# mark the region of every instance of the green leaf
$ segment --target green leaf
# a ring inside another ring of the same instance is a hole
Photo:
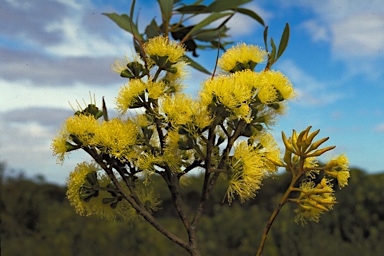
[[[112,19],[119,27],[134,35],[141,40],[142,40],[142,38],[138,31],[138,29],[136,25],[129,16],[125,14],[119,15],[115,13],[109,13],[111,14],[105,13],[102,14]]]
[[[164,19],[169,20],[172,14],[172,12],[174,1],[172,0],[158,0],[161,9],[162,15],[166,18]]]
[[[225,37],[225,32],[229,30],[228,29],[226,26],[222,26],[221,28],[217,29],[212,29],[202,30],[194,36],[194,39],[201,41],[207,42],[211,42],[212,41],[219,38],[219,34],[222,39],[224,35]]]
[[[257,14],[251,10],[250,9],[240,8],[236,8],[238,9],[233,9],[233,10],[248,16],[252,18],[258,22],[262,25],[265,26],[265,24],[262,18]]]
[[[274,42],[273,38],[271,38],[271,44],[272,48],[270,56],[270,59],[274,62],[276,59],[276,46]]]
[[[211,11],[205,9],[208,8],[204,5],[188,5],[186,6],[181,7],[177,9],[176,10],[176,11],[184,14],[192,14],[203,13],[207,13]]]
[[[265,47],[265,49],[268,53],[268,46],[267,42],[268,34],[268,26],[266,26],[264,30],[263,36]]]
[[[220,12],[228,10],[230,10],[246,3],[251,2],[251,0],[236,0],[238,1],[230,0],[217,0],[215,1],[206,8],[212,12]]]
[[[161,34],[160,31],[161,31],[155,20],[156,19],[153,19],[150,24],[146,27],[145,32],[147,39],[149,39],[160,35]]]
[[[282,55],[286,48],[287,47],[290,35],[290,30],[289,25],[287,22],[281,38],[280,41],[278,50],[276,59],[277,59]]]
[[[211,24],[213,22],[223,17],[228,16],[233,14],[228,12],[226,13],[213,13],[199,23],[195,26],[193,28],[188,34],[191,36],[196,34],[204,27]]]
[[[184,56],[187,60],[187,61],[190,65],[191,66],[197,70],[198,70],[206,74],[211,75],[211,73],[202,66],[187,56],[186,55]]]

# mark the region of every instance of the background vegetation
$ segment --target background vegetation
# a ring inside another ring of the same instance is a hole
[[[164,237],[144,221],[137,220],[133,223],[113,222],[94,217],[82,217],[76,214],[65,197],[66,187],[46,183],[42,177],[30,179],[21,174],[11,177],[6,175],[4,163],[1,168],[1,255],[38,255],[121,255],[188,255],[185,251]],[[284,207],[273,226],[264,251],[264,255],[327,255],[331,254],[342,255],[377,255],[384,250],[384,193],[383,189],[384,174],[368,174],[361,170],[351,169],[350,185],[337,193],[337,198],[340,203],[336,205],[334,210],[322,216],[319,223],[310,223],[303,227],[293,222],[294,214],[289,204]],[[272,211],[281,195],[279,191],[284,192],[289,183],[288,175],[281,174],[275,179],[266,180],[256,199],[241,205],[235,201],[230,207],[226,202],[221,204],[226,188],[218,186],[207,207],[199,231],[200,244],[202,255],[255,255],[262,231],[269,215]],[[157,187],[163,198],[162,210],[158,216],[161,222],[176,232],[183,229],[178,226],[177,217],[172,205],[170,196],[161,183]],[[184,195],[189,201],[197,203],[200,178],[196,177],[190,186],[184,190]]]

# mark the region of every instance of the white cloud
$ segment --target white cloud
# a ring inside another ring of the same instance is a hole
[[[331,104],[343,98],[345,95],[336,91],[337,90],[331,90],[329,80],[326,84],[322,82],[308,74],[298,66],[291,60],[280,60],[279,65],[280,69],[288,76],[292,83],[295,89],[298,94],[297,101],[301,104],[305,106],[321,106]]]
[[[333,41],[332,45],[334,52],[347,58],[354,57],[362,57],[366,56],[368,57],[375,56],[384,51],[384,13],[381,15],[363,13],[358,15],[348,17],[344,20],[332,25]]]
[[[316,42],[321,41],[329,41],[331,36],[329,31],[326,27],[315,20],[308,20],[303,23],[302,26],[305,30],[309,31],[310,35],[312,36],[312,40]]]
[[[374,81],[384,77],[384,70],[376,67],[384,65],[384,5],[382,0],[372,0],[368,1],[354,0],[338,0],[310,1],[306,0],[288,1],[281,0],[281,5],[286,8],[298,7],[306,11],[309,9],[313,13],[310,20],[306,20],[302,21],[301,27],[304,27],[311,36],[313,41],[321,43],[326,42],[330,45],[331,55],[334,60],[341,61],[346,65],[347,69],[345,76],[352,77],[359,75],[363,75],[367,78]]]
[[[50,147],[51,141],[54,136],[56,136],[56,132],[50,127],[43,126],[35,122],[18,123],[8,122],[1,122],[0,126],[2,133],[0,137],[0,161],[5,161],[8,165],[14,169],[26,172],[27,176],[43,175],[48,181],[63,184],[68,176],[69,172],[73,170],[77,163],[84,161],[89,161],[91,158],[84,153],[72,153],[70,159],[67,158],[63,166],[56,164],[56,157],[52,155],[52,151]],[[59,123],[56,127],[60,127]]]
[[[104,87],[95,87],[91,85],[81,84],[71,87],[37,87],[29,81],[18,81],[10,82],[0,79],[0,82],[2,90],[8,92],[2,99],[1,103],[2,103],[1,111],[8,111],[12,109],[23,107],[27,108],[30,107],[43,107],[70,108],[68,102],[75,103],[77,99],[81,103],[83,98],[89,104],[89,93],[96,94],[97,105],[101,107],[101,98],[104,96],[108,107],[112,109],[114,105],[114,100],[118,92],[120,85]]]
[[[131,42],[131,36],[124,32],[116,26],[113,33],[105,30],[101,31],[94,26],[86,27],[88,26],[84,22],[85,15],[94,8],[88,4],[76,5],[72,1],[71,6],[75,5],[75,7],[70,14],[61,18],[62,19],[47,23],[45,29],[47,33],[58,33],[62,35],[62,41],[57,44],[46,46],[45,50],[51,54],[62,57],[73,57],[88,56],[93,57],[110,56],[112,55],[117,56],[123,54],[127,49],[126,41]],[[103,19],[111,25],[115,26],[107,17],[99,15],[99,19]]]
[[[377,55],[381,51],[383,51],[384,39],[384,4],[379,0],[366,1],[354,0],[341,0],[335,1],[331,0],[323,1],[307,1],[301,0],[287,5],[289,6],[293,5],[303,7],[307,7],[313,10],[315,17],[308,21],[304,21],[303,26],[309,31],[314,41],[325,38],[330,40],[334,54],[342,58],[360,57]]]

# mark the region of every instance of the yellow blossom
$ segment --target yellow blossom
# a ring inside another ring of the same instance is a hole
[[[162,105],[162,109],[164,113],[168,118],[172,122],[177,125],[180,125],[188,123],[193,121],[192,116],[193,118],[194,112],[194,107],[192,107],[196,104],[191,97],[184,94],[177,94],[175,95],[166,97]]]
[[[166,86],[164,82],[162,81],[160,82],[148,81],[146,85],[146,87],[148,94],[148,98],[155,99],[157,99],[164,94],[164,91]]]
[[[255,135],[251,136],[250,138],[253,142],[254,145],[256,145],[256,149],[258,150],[259,154],[263,154],[268,161],[264,161],[265,166],[265,170],[268,172],[273,173],[277,171],[278,166],[284,166],[280,158],[280,150],[277,143],[272,135],[272,134],[265,132],[260,132]]]
[[[293,211],[297,214],[295,218],[295,222],[304,226],[308,221],[319,222],[320,215],[324,212],[320,209],[312,207],[305,207],[301,206]]]
[[[348,180],[350,176],[350,172],[347,170],[342,170],[337,173],[337,180],[340,188],[344,187],[344,186],[348,185]]]
[[[217,102],[214,103],[224,105],[230,112],[231,110],[233,116],[237,118],[242,118],[248,122],[250,122],[250,111],[249,104],[251,101],[254,93],[252,85],[253,81],[251,80],[252,76],[249,76],[250,72],[241,72],[230,75],[232,76],[220,76],[213,79],[210,79],[204,82],[203,88],[200,93],[202,104],[207,106],[211,104],[213,100]]]
[[[121,72],[127,68],[127,64],[130,62],[130,58],[129,60],[128,56],[123,57],[125,58],[117,59],[115,60],[114,64],[111,65],[112,70],[119,74],[121,74]]]
[[[116,99],[116,105],[118,110],[122,113],[127,113],[128,109],[136,105],[134,104],[138,102],[139,102],[139,95],[144,94],[146,88],[146,84],[141,80],[137,79],[131,79],[128,85],[124,85],[120,90]]]
[[[318,161],[316,157],[307,157],[306,159],[305,157],[304,164],[304,168],[308,170],[309,171],[313,170],[314,168],[318,167]]]
[[[193,150],[180,150],[179,147],[179,142],[184,140],[181,138],[184,137],[185,139],[185,135],[180,135],[177,129],[170,129],[167,134],[164,152],[163,157],[164,162],[169,166],[172,172],[181,172],[182,170],[181,168],[183,164],[183,160],[185,162],[191,163],[188,161],[190,161],[193,155]]]
[[[137,162],[137,166],[140,170],[144,171],[148,171],[145,173],[147,176],[146,180],[156,169],[155,168],[156,163],[157,164],[162,164],[163,162],[163,160],[161,156],[156,156],[148,152],[149,153],[144,153],[139,156]]]
[[[154,193],[155,192],[151,189],[143,188],[138,192],[138,197],[141,202],[142,202],[146,209],[147,210],[152,213],[158,210],[159,210],[161,203],[160,196]]]
[[[265,165],[264,163],[265,159],[251,146],[247,145],[247,141],[243,141],[238,144],[235,148],[234,154],[230,163],[229,184],[228,183],[227,196],[230,204],[234,198],[236,194],[239,196],[241,203],[248,199],[254,198],[258,189],[260,189],[261,184],[262,180],[265,175],[265,170],[264,172]]]
[[[145,114],[139,114],[135,116],[133,120],[134,120],[134,122],[138,125],[136,126],[143,127],[147,127],[151,125],[151,122],[149,120],[147,115]]]
[[[98,170],[96,165],[84,162],[77,165],[73,172],[70,173],[67,183],[68,187],[67,193],[67,197],[71,204],[75,209],[77,213],[84,216],[91,215],[92,213],[89,208],[88,204],[80,198],[80,194],[79,192],[85,181],[87,174],[91,172],[95,172]]]
[[[67,134],[63,131],[61,131],[59,135],[52,140],[51,147],[53,151],[53,155],[57,155],[57,162],[59,163],[63,163],[65,154],[66,154],[68,150],[67,147],[68,134]]]
[[[74,144],[78,144],[77,140],[79,140],[80,141],[82,146],[92,144],[92,141],[93,137],[97,130],[100,124],[98,122],[94,117],[93,115],[86,115],[80,114],[68,118],[65,122],[64,129],[65,132],[70,135],[77,137],[74,139],[73,137],[72,140],[76,143]]]
[[[111,119],[113,120],[103,122],[94,137],[94,143],[103,151],[108,154],[111,154],[117,158],[124,160],[129,155],[130,147],[136,143],[138,131],[136,125],[131,121],[123,121],[117,118]]]
[[[75,209],[78,214],[83,216],[96,215],[109,220],[115,220],[117,216],[125,219],[129,217],[132,208],[126,200],[121,200],[114,208],[108,203],[103,202],[103,199],[111,198],[111,194],[104,190],[98,190],[97,196],[93,196],[88,200],[83,200],[81,196],[84,192],[86,187],[91,188],[88,180],[87,175],[93,172],[96,172],[97,184],[95,187],[107,187],[111,182],[110,178],[107,175],[98,173],[98,168],[96,164],[83,162],[76,166],[73,172],[71,172],[67,182],[68,189],[66,194],[70,203]]]
[[[278,71],[277,71],[270,70],[258,73],[259,77],[258,78],[258,87],[259,87],[261,91],[265,91],[269,93],[272,87],[275,92],[275,99],[271,98],[268,100],[260,100],[263,102],[275,101],[278,100],[278,101],[287,100],[293,98],[295,95],[292,85],[288,78]]]
[[[332,177],[337,178],[338,184],[340,188],[344,188],[343,187],[348,185],[348,180],[350,176],[349,167],[349,163],[348,159],[345,154],[342,154],[334,158],[327,163],[324,168],[325,173]]]
[[[209,112],[206,106],[202,105],[202,103],[201,102],[197,102],[197,103],[193,105],[194,111],[194,124],[201,129],[202,129],[208,126],[213,122],[213,118]]]
[[[179,148],[178,142],[179,142],[181,136],[178,131],[174,129],[170,129],[167,134],[166,141],[166,148],[170,153],[171,154],[177,154],[177,152]]]
[[[313,181],[307,179],[303,180],[300,186],[301,193],[297,201],[299,206],[295,211],[297,214],[295,221],[303,226],[308,221],[313,221],[318,222],[320,215],[325,211],[332,209],[333,205],[336,203],[334,195],[334,191],[331,185],[329,180],[323,178],[320,183],[316,185]]]
[[[144,46],[145,51],[153,60],[153,56],[165,57],[166,56],[168,60],[172,63],[175,63],[179,61],[183,56],[185,52],[185,50],[183,46],[174,41],[170,41],[168,37],[160,36],[156,36],[158,37],[151,38]]]
[[[256,64],[264,61],[267,55],[266,51],[262,50],[260,47],[252,45],[247,45],[243,43],[232,47],[226,51],[218,61],[218,66],[222,69],[228,72],[233,72],[240,71],[245,69],[249,69],[253,70]]]

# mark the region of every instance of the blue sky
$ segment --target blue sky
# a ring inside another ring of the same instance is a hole
[[[106,97],[109,108],[113,109],[114,99],[119,88],[126,82],[110,70],[110,66],[114,60],[132,52],[131,37],[101,13],[106,12],[129,13],[130,1],[70,0],[36,0],[32,1],[2,0],[0,7],[0,85],[2,98],[0,102],[0,161],[5,161],[9,168],[25,171],[28,176],[43,174],[48,181],[63,183],[75,164],[90,158],[83,153],[72,153],[63,165],[57,165],[50,149],[50,142],[66,117],[72,114],[68,101],[75,105],[76,100],[89,102],[89,91],[96,95],[99,106],[102,95]],[[290,134],[292,129],[301,130],[310,125],[315,129],[321,129],[320,136],[330,137],[328,145],[337,145],[335,153],[346,152],[352,166],[361,168],[371,173],[384,171],[384,6],[381,0],[365,1],[351,0],[325,1],[305,0],[253,1],[245,6],[259,13],[269,27],[270,35],[278,40],[287,21],[291,26],[291,38],[286,52],[274,68],[280,70],[289,77],[298,93],[298,97],[289,103],[289,110],[274,129],[274,133],[280,142],[280,131]],[[229,24],[233,41],[262,45],[263,28],[259,24],[245,16],[236,15]],[[139,20],[141,32],[151,18],[160,17],[156,1],[146,1],[138,0]],[[195,94],[206,76],[192,71],[186,92]],[[200,50],[198,59],[211,71],[214,65],[213,55]]]

